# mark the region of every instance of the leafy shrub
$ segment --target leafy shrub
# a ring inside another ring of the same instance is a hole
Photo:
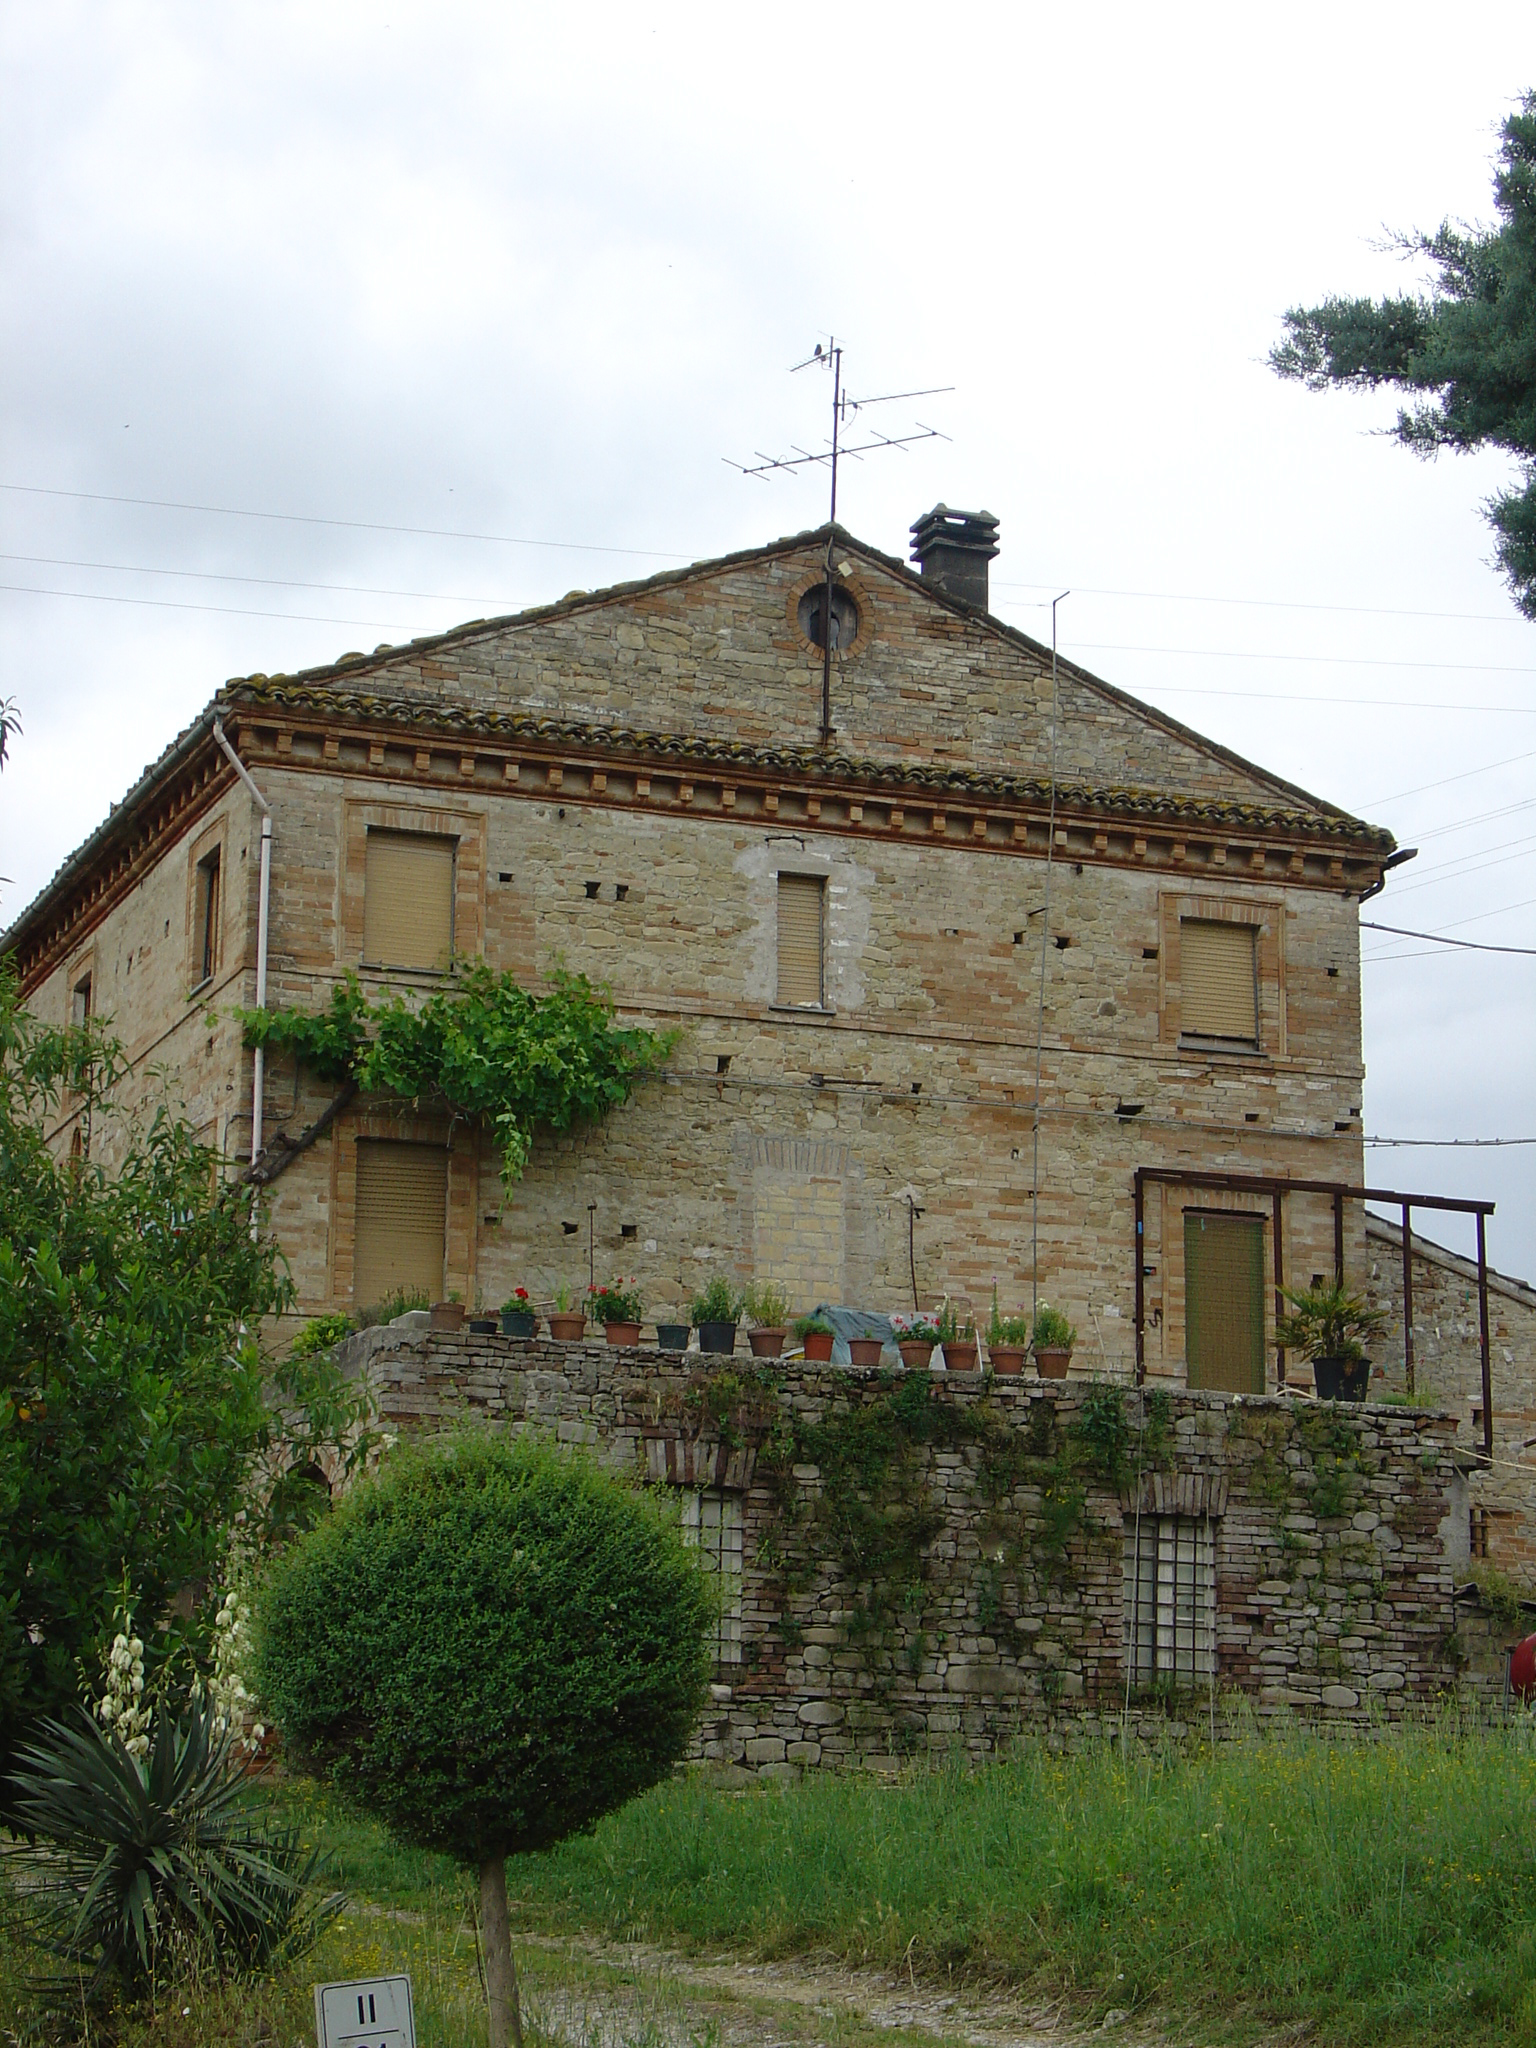
[[[587,1313],[595,1322],[610,1323],[641,1322],[645,1313],[644,1298],[637,1285],[620,1281],[590,1290]]]
[[[319,1766],[405,1840],[479,1867],[493,2027],[500,1998],[504,2029],[516,2002],[506,1918],[505,1857],[549,1847],[663,1778],[685,1748],[710,1675],[704,1647],[714,1607],[705,1580],[661,1506],[589,1462],[529,1441],[479,1433],[403,1450],[344,1498],[326,1522],[277,1561],[260,1604],[257,1681],[295,1755]]]
[[[1298,1350],[1309,1361],[1336,1357],[1357,1364],[1365,1358],[1364,1341],[1379,1332],[1386,1319],[1383,1311],[1370,1309],[1362,1297],[1350,1294],[1342,1282],[1336,1281],[1298,1290],[1282,1289],[1285,1298],[1291,1305],[1290,1312],[1276,1321],[1276,1342],[1284,1348]]]
[[[746,1313],[756,1327],[768,1329],[782,1329],[788,1325],[791,1312],[790,1300],[784,1290],[770,1283],[750,1284],[743,1295],[743,1302]]]
[[[23,1750],[12,1784],[17,1823],[36,1842],[10,1852],[24,1863],[22,1889],[31,1939],[73,1969],[87,1971],[92,1995],[113,1984],[135,1997],[191,1966],[222,1976],[266,1973],[305,1953],[344,1902],[339,1896],[319,1897],[320,1858],[301,1851],[298,1828],[273,1827],[252,1813],[229,1733],[217,1733],[218,1710],[212,1700],[192,1700],[182,1721],[159,1702],[142,1762],[82,1710],[77,1721],[44,1723],[40,1739]]]
[[[704,1291],[694,1296],[690,1308],[691,1319],[694,1325],[714,1322],[723,1323],[735,1323],[743,1310],[744,1297],[724,1275],[716,1275],[709,1282]]]
[[[332,1312],[312,1318],[295,1338],[291,1350],[291,1357],[302,1358],[329,1351],[355,1329],[352,1317],[344,1312]]]
[[[1029,1338],[1035,1350],[1048,1349],[1070,1350],[1075,1344],[1077,1332],[1064,1313],[1041,1301],[1036,1309]]]

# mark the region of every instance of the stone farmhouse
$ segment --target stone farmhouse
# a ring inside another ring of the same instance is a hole
[[[1451,1672],[1454,1580],[1473,1543],[1481,1465],[1470,1412],[1378,1411],[1339,1491],[1332,1438],[1298,1437],[1294,1472],[1324,1471],[1288,1524],[1273,1484],[1310,1371],[1274,1344],[1277,1288],[1334,1272],[1364,1286],[1381,1254],[1365,1215],[1358,911],[1400,857],[1391,835],[1220,747],[999,621],[986,608],[997,522],[939,507],[915,525],[915,569],[834,527],[305,671],[229,681],[0,940],[41,1017],[111,1016],[143,1092],[169,1085],[230,1168],[259,1177],[305,1313],[368,1307],[403,1285],[494,1307],[519,1283],[540,1299],[622,1275],[669,1321],[712,1273],[781,1285],[799,1308],[838,1303],[889,1311],[949,1298],[979,1321],[1043,1296],[1078,1325],[1073,1378],[1120,1382],[1173,1401],[1160,1473],[1100,1475],[1090,1545],[1131,1529],[1135,1553],[1084,1568],[1070,1645],[1039,1655],[1026,1640],[1061,1603],[1054,1566],[966,1575],[992,1536],[966,1490],[982,1437],[918,1460],[945,1500],[945,1620],[928,1668],[920,1628],[901,1651],[908,1725],[947,1741],[957,1692],[974,1731],[1014,1726],[1024,1699],[1105,1702],[1140,1681],[1228,1682],[1346,1714],[1365,1710],[1379,1641],[1408,1626],[1415,1647],[1387,1685],[1421,1697]],[[455,957],[481,958],[531,984],[558,963],[608,984],[622,1019],[681,1033],[668,1069],[598,1127],[539,1142],[510,1202],[482,1133],[434,1103],[335,1097],[302,1069],[243,1050],[237,1005],[321,1006],[349,971],[372,993],[436,988]],[[774,1506],[746,1471],[691,1451],[679,1435],[655,1473],[689,1489],[691,1524],[736,1585],[734,1658],[750,1643],[765,1707],[737,1717],[720,1756],[783,1761],[802,1707],[840,1723],[866,1678],[823,1685],[843,1611],[828,1579],[792,1656],[773,1573],[751,1554]],[[476,1405],[634,1452],[681,1397],[679,1367],[648,1352],[606,1365],[539,1345],[520,1364],[425,1354],[379,1384],[386,1413],[431,1416],[468,1372]],[[1330,1515],[1345,1515],[1356,1551],[1318,1647],[1305,1558]],[[1067,1443],[1083,1389],[1042,1420],[1037,1388],[1012,1403],[1041,1442]],[[1019,1512],[1050,1549],[1041,1473],[1018,1466]],[[1233,1437],[1222,1417],[1238,1394],[1274,1413]],[[826,1375],[805,1382],[807,1429],[837,1401]],[[864,1749],[887,1747],[897,1708],[886,1695]],[[53,1137],[80,1144],[69,1104]]]
[[[794,1299],[899,1308],[946,1293],[984,1318],[995,1284],[1006,1309],[1038,1290],[1078,1324],[1081,1363],[1129,1375],[1138,1355],[1153,1380],[1260,1391],[1286,1374],[1273,1346],[1274,1278],[1363,1268],[1364,1215],[1349,1204],[1339,1245],[1329,1197],[1185,1185],[1183,1172],[1356,1186],[1363,1182],[1357,909],[1394,861],[1392,836],[1234,755],[1070,663],[1059,664],[1053,783],[1051,655],[985,610],[996,522],[940,511],[919,523],[917,572],[835,529],[830,739],[821,737],[826,530],[295,675],[229,682],[16,922],[2,942],[40,1015],[110,1014],[144,1076],[161,1069],[233,1169],[253,1148],[252,1064],[231,1011],[257,1000],[263,813],[219,747],[219,726],[271,811],[265,970],[270,1001],[318,1008],[349,969],[371,989],[431,987],[456,953],[535,979],[557,961],[609,983],[623,1017],[684,1031],[669,1074],[601,1127],[540,1148],[511,1205],[479,1134],[423,1106],[363,1101],[286,1164],[330,1092],[276,1063],[263,1077],[256,1150],[285,1170],[270,1182],[271,1217],[307,1311],[365,1306],[402,1283],[494,1304],[517,1282],[544,1296],[566,1280],[633,1274],[656,1313],[674,1310],[714,1268],[782,1283]]]

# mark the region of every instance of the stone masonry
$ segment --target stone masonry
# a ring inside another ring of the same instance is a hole
[[[888,1399],[906,1376],[784,1363],[764,1395],[745,1361],[480,1336],[430,1337],[422,1316],[353,1341],[386,1421],[403,1429],[437,1428],[471,1420],[540,1431],[678,1491],[740,1501],[739,1656],[722,1665],[696,1753],[716,1764],[769,1774],[857,1762],[877,1766],[957,1746],[976,1759],[1025,1734],[1063,1740],[1128,1717],[1143,1734],[1223,1712],[1240,1695],[1260,1718],[1289,1714],[1354,1727],[1424,1706],[1464,1681],[1456,1597],[1467,1504],[1450,1414],[1374,1404],[1349,1410],[1281,1396],[1239,1400],[1177,1392],[1151,1415],[1135,1390],[1111,1390],[1128,1424],[1121,1485],[1082,1464],[1083,1508],[1058,1555],[1051,1551],[1043,1473],[1023,1452],[1072,1440],[1101,1386],[933,1374],[933,1399],[968,1413],[991,1434],[956,1448],[921,1448],[909,1487],[932,1511],[920,1593],[903,1592],[890,1626],[859,1630],[870,1588],[850,1584],[813,1536],[826,1476],[813,1465],[773,1463],[795,1453],[788,1432]],[[1168,1692],[1126,1684],[1125,1541],[1139,1514],[1176,1513],[1210,1533],[1218,1667],[1212,1679]],[[744,1390],[756,1404],[733,1431],[711,1427],[711,1390],[736,1400]],[[1004,1483],[983,1483],[989,1454]]]

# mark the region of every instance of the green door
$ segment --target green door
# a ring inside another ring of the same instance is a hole
[[[1187,1381],[1194,1388],[1258,1395],[1265,1391],[1264,1226],[1261,1216],[1186,1212],[1184,1217],[1186,1359]]]

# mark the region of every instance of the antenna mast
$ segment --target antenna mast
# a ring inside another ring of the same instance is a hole
[[[816,343],[812,356],[792,367],[792,374],[817,364],[833,373],[832,432],[829,449],[818,453],[796,449],[790,458],[771,458],[761,454],[753,465],[744,465],[722,458],[746,476],[766,477],[770,472],[795,470],[819,462],[830,466],[830,506],[821,615],[823,658],[820,742],[829,747],[836,734],[831,719],[831,668],[837,625],[833,611],[834,564],[839,460],[845,455],[858,458],[884,448],[904,448],[926,439],[950,437],[917,421],[914,432],[891,438],[875,431],[872,439],[859,446],[842,447],[840,427],[865,406],[948,393],[956,387],[937,387],[855,400],[844,391],[841,377],[842,347],[830,336],[826,345]]]

